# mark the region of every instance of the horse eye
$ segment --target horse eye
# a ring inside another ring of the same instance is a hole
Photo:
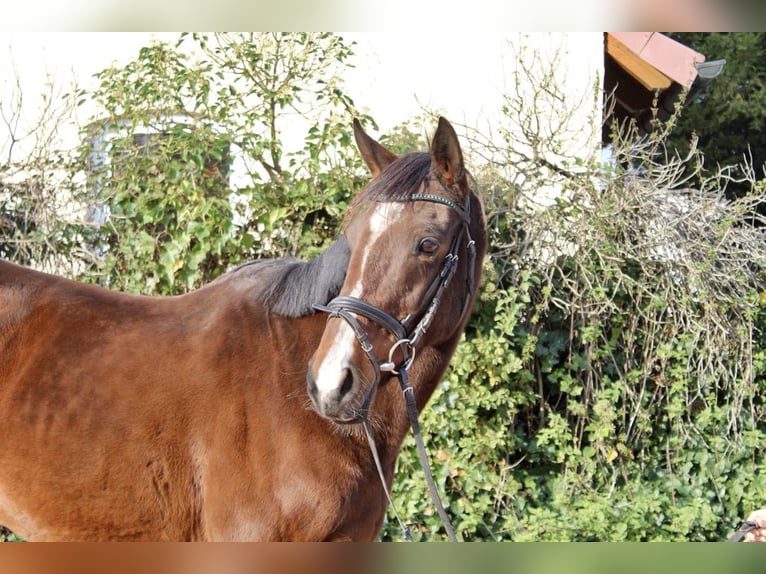
[[[439,246],[438,241],[432,238],[425,238],[420,241],[418,248],[419,253],[429,255],[434,253],[438,250]]]

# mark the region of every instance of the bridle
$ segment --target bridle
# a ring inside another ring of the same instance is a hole
[[[381,380],[381,373],[387,372],[398,378],[406,401],[411,425],[432,498],[451,542],[457,540],[440,499],[433,479],[418,422],[418,413],[413,389],[408,380],[408,370],[414,359],[417,346],[433,321],[443,296],[458,268],[460,247],[465,239],[468,262],[465,299],[460,317],[464,316],[468,309],[475,289],[475,242],[469,233],[471,192],[462,206],[447,197],[429,193],[420,193],[399,197],[388,197],[377,201],[392,201],[396,202],[425,201],[449,206],[460,217],[461,225],[452,240],[449,251],[443,261],[439,273],[435,276],[425,294],[424,299],[429,304],[424,312],[397,319],[385,311],[358,298],[349,296],[337,296],[326,305],[314,305],[315,309],[328,313],[328,318],[341,318],[350,326],[374,369],[374,381],[363,403],[362,412],[367,412]],[[364,317],[388,331],[395,340],[388,353],[388,360],[382,362],[378,360],[366,331],[357,318]],[[409,529],[400,518],[387,487],[369,423],[366,416],[362,421],[385,493],[407,540],[411,540]],[[393,359],[398,349],[402,357],[398,363]]]
[[[387,198],[379,200],[396,202],[425,201],[442,204],[451,208],[460,216],[461,226],[453,238],[449,250],[444,259],[439,273],[435,276],[424,296],[424,300],[430,302],[417,324],[412,325],[419,314],[410,315],[400,320],[395,318],[385,311],[358,298],[349,296],[338,296],[325,305],[314,304],[314,309],[328,313],[328,318],[341,318],[348,323],[373,367],[375,375],[372,387],[376,387],[380,383],[381,373],[386,372],[398,375],[399,371],[408,368],[414,359],[416,347],[434,319],[443,294],[457,270],[459,259],[458,253],[462,240],[467,237],[468,268],[467,287],[461,317],[465,314],[475,288],[475,243],[470,234],[470,195],[463,207],[449,198],[429,193],[420,193],[407,196]],[[365,317],[390,333],[395,341],[389,351],[387,361],[379,362],[373,351],[373,347],[365,330],[358,320],[357,316]],[[402,357],[398,365],[394,362],[394,354],[399,349]]]

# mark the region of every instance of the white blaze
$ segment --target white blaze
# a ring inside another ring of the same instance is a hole
[[[369,229],[366,235],[366,243],[363,254],[359,280],[350,291],[349,296],[362,299],[364,292],[364,286],[362,280],[366,273],[368,259],[376,243],[380,237],[387,228],[391,221],[398,219],[404,206],[403,203],[393,202],[382,202],[377,204],[375,209],[369,221]]]

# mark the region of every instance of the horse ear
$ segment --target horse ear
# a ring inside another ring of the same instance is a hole
[[[362,157],[370,170],[373,178],[377,177],[387,166],[397,159],[398,156],[384,147],[378,142],[370,137],[363,129],[358,119],[354,118],[353,123],[353,128],[355,140]]]
[[[463,188],[463,183],[465,179],[465,172],[462,153],[455,130],[445,118],[441,117],[439,119],[438,126],[431,145],[431,152],[432,160],[444,181],[447,185],[452,187]]]

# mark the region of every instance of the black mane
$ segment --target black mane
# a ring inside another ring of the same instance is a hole
[[[350,251],[345,236],[341,236],[314,260],[308,262],[288,259],[272,261],[276,266],[268,265],[273,271],[268,283],[259,294],[269,311],[275,314],[290,317],[299,317],[314,314],[313,304],[326,304],[340,292],[346,273],[350,257]]]

